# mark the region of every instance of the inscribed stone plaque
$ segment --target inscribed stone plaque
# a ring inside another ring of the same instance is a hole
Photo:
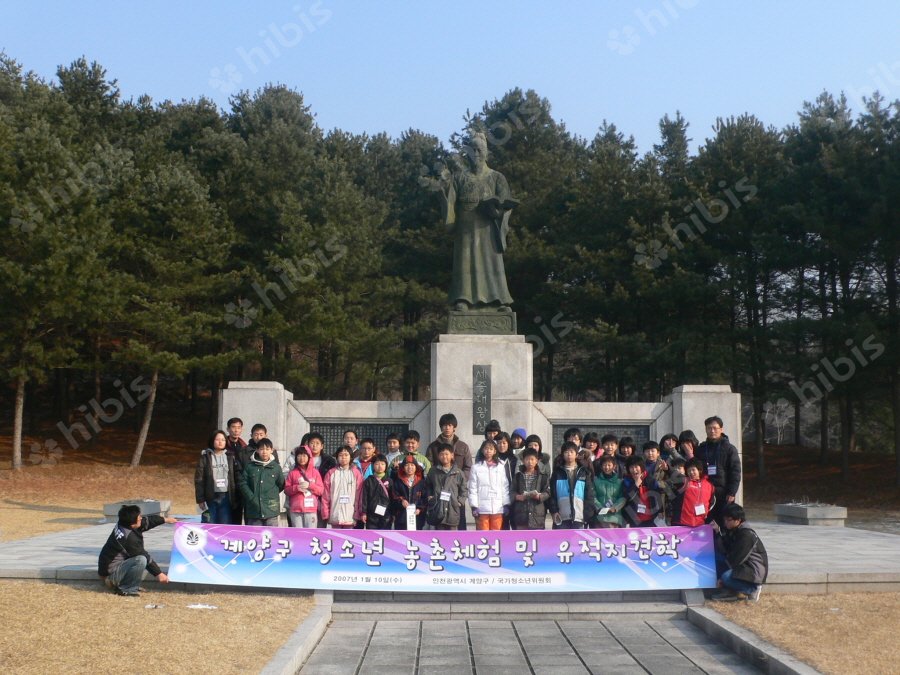
[[[517,333],[516,312],[482,311],[466,311],[450,310],[448,324],[448,334],[455,334],[513,335]]]
[[[483,435],[486,427],[491,418],[491,365],[473,365],[473,432],[477,435]]]
[[[649,433],[650,429],[649,425],[634,424],[630,425],[621,425],[573,423],[563,425],[553,424],[553,434],[552,457],[556,456],[563,441],[563,436],[566,429],[573,427],[579,428],[582,433],[582,437],[589,432],[595,432],[601,437],[606,434],[613,434],[620,439],[628,435],[636,442],[636,454],[640,455],[642,444],[650,439]]]
[[[386,447],[386,437],[391,433],[396,433],[401,439],[410,427],[407,423],[362,423],[349,421],[333,423],[311,422],[310,431],[319,433],[323,436],[325,444],[324,453],[331,454],[342,444],[344,431],[349,429],[357,432],[359,440],[370,437],[374,440],[379,451],[384,452]]]

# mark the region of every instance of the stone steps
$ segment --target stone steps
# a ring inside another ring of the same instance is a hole
[[[443,594],[437,593],[360,593],[335,591],[333,596],[332,615],[334,619],[417,620],[525,620],[589,620],[626,619],[635,620],[685,618],[688,604],[680,591],[564,594],[550,593]]]

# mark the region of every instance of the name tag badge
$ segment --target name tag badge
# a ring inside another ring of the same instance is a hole
[[[447,491],[442,491],[440,494],[440,500],[443,501],[450,501],[451,494]]]
[[[637,513],[640,514],[646,514],[647,510],[646,506],[643,504],[639,504],[637,507]]]
[[[227,490],[227,479],[223,478],[219,478],[221,479],[216,479],[216,487],[217,491],[223,492]]]
[[[374,510],[375,514],[379,516],[381,516],[385,515],[386,511],[386,507],[383,505],[377,505]]]
[[[414,504],[410,504],[406,509],[407,523],[407,530],[416,530],[416,513],[415,515],[416,507]]]
[[[706,513],[706,509],[705,505],[701,504],[699,504],[694,506],[695,515],[702,515]]]
[[[350,502],[350,497],[346,495],[339,497],[339,504],[349,504]]]
[[[303,501],[304,508],[313,508],[315,505],[315,498],[311,495],[305,495]]]
[[[717,467],[714,465],[710,465],[708,468],[708,476],[713,476],[717,475]]]
[[[605,504],[605,505],[607,508],[608,509],[612,507],[613,506],[613,502],[611,500],[607,500]]]

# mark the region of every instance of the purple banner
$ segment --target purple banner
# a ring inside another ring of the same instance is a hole
[[[619,529],[469,532],[447,531],[395,531],[279,528],[181,523],[176,526],[168,575],[173,581],[206,584],[307,589],[474,592],[528,592],[661,590],[715,587],[716,581],[712,531],[710,526]]]

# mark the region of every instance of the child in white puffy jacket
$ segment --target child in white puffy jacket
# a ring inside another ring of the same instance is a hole
[[[510,478],[506,462],[497,458],[498,451],[494,441],[486,440],[478,452],[475,464],[471,471],[468,488],[469,492],[469,500],[478,530],[502,530],[503,515],[508,514],[511,502],[510,491]]]

